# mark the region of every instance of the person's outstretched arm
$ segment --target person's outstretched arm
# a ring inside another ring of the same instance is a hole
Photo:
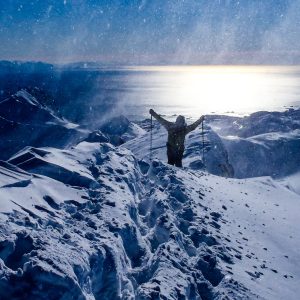
[[[199,125],[203,122],[204,118],[204,116],[201,116],[197,121],[187,126],[187,133],[188,133],[196,129],[198,125]]]
[[[158,122],[166,128],[168,129],[172,123],[173,122],[170,122],[166,120],[160,116],[152,109],[150,109],[149,112]]]

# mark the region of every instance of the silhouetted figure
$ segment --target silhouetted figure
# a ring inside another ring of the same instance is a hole
[[[177,166],[178,167],[182,167],[182,160],[185,147],[184,148],[185,136],[192,131],[197,128],[197,126],[203,122],[205,116],[201,116],[197,121],[190,125],[187,125],[183,116],[179,115],[177,118],[175,123],[166,120],[157,114],[154,110],[150,109],[149,112],[159,123],[165,127],[168,132],[167,151],[168,160],[168,164]]]

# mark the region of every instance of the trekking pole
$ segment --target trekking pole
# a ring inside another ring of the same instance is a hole
[[[150,130],[150,163],[152,160],[152,126],[153,118],[151,114]]]
[[[204,120],[203,118],[202,125],[202,159],[204,167],[205,169],[205,164],[204,151],[205,153],[204,148],[205,143],[204,140]]]

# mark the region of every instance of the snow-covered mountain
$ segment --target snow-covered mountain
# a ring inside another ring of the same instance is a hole
[[[156,160],[150,165],[135,158],[130,151],[107,144],[82,142],[70,150],[60,150],[53,148],[27,149],[11,158],[8,162],[1,162],[0,172],[1,226],[0,255],[1,259],[0,296],[4,299],[199,299],[268,299],[296,299],[299,291],[299,220],[300,196],[268,178],[246,180],[228,179],[189,169],[176,169]]]
[[[183,161],[183,165],[195,170],[203,170],[204,168],[210,173],[221,176],[234,177],[234,171],[228,159],[228,153],[220,137],[208,126],[205,126],[204,155],[204,159],[205,167],[203,163],[203,148],[202,129],[198,128],[187,136],[186,141],[186,147]],[[149,133],[150,124],[149,120],[145,120],[139,125],[147,130],[146,133],[140,134],[134,139],[128,141],[122,146],[129,149],[140,159],[148,161],[150,157],[150,131]],[[167,161],[166,150],[166,130],[156,122],[153,124],[152,137],[152,157],[163,161]]]
[[[86,130],[81,129],[78,125],[67,121],[62,118],[57,116],[52,110],[38,102],[38,100],[25,90],[20,90],[20,91],[0,102],[0,133],[1,137],[0,154],[0,159],[7,159],[12,155],[26,146],[47,146],[64,147],[86,135]]]
[[[120,145],[126,141],[144,133],[143,129],[122,116],[108,120],[100,126],[100,131],[95,131],[84,128],[65,119],[48,107],[42,104],[31,94],[25,90],[21,90],[0,102],[0,133],[1,137],[0,152],[0,159],[7,159],[18,151],[27,146],[39,147],[48,146],[63,148],[69,147],[83,140],[92,141],[110,142],[115,145]]]
[[[255,113],[247,117],[216,116],[212,115],[206,117],[204,132],[205,134],[204,152],[205,166],[206,170],[211,173],[216,175],[239,178],[246,178],[262,176],[270,176],[274,178],[280,178],[291,175],[300,171],[300,109],[297,110],[291,109],[284,112],[263,112]],[[188,135],[186,141],[186,149],[183,161],[184,165],[194,169],[203,169],[203,153],[202,132],[201,128],[197,128],[196,130]],[[138,137],[139,142],[132,140],[124,145],[133,151],[138,158],[143,159],[149,159],[150,139],[150,123],[148,119],[139,124],[148,130],[148,133]],[[152,137],[153,141],[152,148],[153,157],[166,161],[166,130],[155,122],[153,126]]]
[[[7,76],[8,74],[15,73],[23,74],[30,73],[38,73],[49,72],[53,71],[54,67],[54,65],[42,62],[33,62],[27,61],[29,62],[17,61],[11,61],[1,60],[0,63],[0,74],[3,75]]]
[[[290,109],[283,112],[259,112],[243,118],[223,116],[208,116],[208,121],[213,130],[220,136],[228,153],[228,158],[234,169],[236,177],[241,178],[264,176],[280,177],[289,175],[294,173],[300,171],[300,109]]]
[[[149,119],[136,125],[123,117],[115,118],[105,123],[96,131],[84,130],[60,117],[25,91],[21,91],[0,104],[1,120],[1,138],[8,142],[15,136],[16,140],[8,146],[1,144],[2,158],[7,161],[0,161],[0,299],[110,299],[150,299],[287,299],[296,300],[300,291],[299,219],[298,214],[300,207],[299,173],[292,173],[297,167],[288,169],[280,178],[262,177],[239,179],[230,177],[253,177],[246,167],[239,171],[239,162],[231,157],[240,148],[239,157],[263,163],[260,156],[251,155],[251,148],[243,147],[242,140],[251,143],[260,139],[260,144],[271,152],[279,146],[283,135],[289,136],[290,143],[284,144],[289,150],[298,145],[297,120],[289,111],[279,129],[277,120],[283,118],[283,113],[264,131],[257,129],[247,133],[253,126],[249,118],[208,117],[205,127],[207,145],[203,165],[201,129],[197,129],[187,137],[184,168],[180,169],[166,164],[165,147],[166,132],[155,122],[153,130],[153,161],[149,163]],[[50,139],[47,134],[56,128],[62,135]],[[227,142],[235,139],[240,144],[233,147]],[[262,112],[256,116],[270,122]],[[275,144],[268,144],[270,134]],[[291,162],[297,162],[297,152]],[[274,165],[272,170],[281,170]]]

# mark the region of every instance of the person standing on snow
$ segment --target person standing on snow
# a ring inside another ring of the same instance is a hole
[[[186,124],[184,116],[179,115],[174,123],[166,120],[160,116],[152,109],[150,109],[149,112],[159,123],[165,127],[168,132],[167,150],[168,164],[177,166],[178,167],[182,167],[182,160],[185,147],[184,148],[185,137],[187,134],[196,129],[198,125],[200,125],[204,121],[204,116],[201,116],[197,121],[190,125]]]

